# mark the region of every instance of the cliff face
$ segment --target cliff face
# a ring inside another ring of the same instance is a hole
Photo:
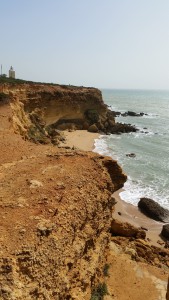
[[[5,96],[8,97],[13,111],[13,123],[15,131],[19,131],[23,136],[30,138],[34,136],[38,140],[42,139],[46,143],[48,138],[55,135],[54,132],[55,129],[88,129],[92,124],[96,124],[97,128],[96,131],[104,127],[104,125],[107,119],[107,108],[102,99],[101,93],[98,89],[80,87],[44,85],[28,84],[10,86],[12,85],[4,84],[6,85],[1,85],[0,89],[1,95],[3,92]],[[114,118],[112,118],[112,122],[114,123]]]
[[[103,270],[105,263],[105,250],[108,246],[111,215],[114,202],[112,192],[121,187],[126,179],[121,169],[116,162],[96,154],[71,151],[56,151],[46,153],[42,150],[41,154],[23,158],[10,164],[2,164],[0,168],[1,182],[0,190],[1,200],[0,204],[1,222],[0,291],[0,298],[9,300],[38,299],[90,299],[91,291],[103,277]]]
[[[101,132],[110,133],[132,131],[136,129],[131,126],[115,124],[114,114],[108,110],[107,106],[103,102],[101,93],[98,89],[92,88],[66,86],[34,84],[11,85],[7,84],[4,84],[0,86],[0,93],[9,101],[13,111],[13,125],[16,132],[20,132],[25,138],[29,138],[42,143],[46,143],[50,141],[57,144],[60,136],[57,130],[74,129],[86,129],[93,132]]]
[[[105,251],[108,245],[111,216],[114,203],[112,192],[121,187],[126,179],[121,169],[116,162],[96,154],[64,150],[60,150],[56,147],[31,143],[22,139],[19,134],[13,134],[13,128],[23,136],[29,137],[30,129],[35,129],[34,138],[46,127],[52,123],[66,118],[70,119],[72,114],[83,122],[85,117],[85,112],[90,102],[93,110],[96,106],[101,116],[106,109],[101,99],[100,91],[84,89],[84,96],[81,88],[73,90],[70,97],[65,91],[66,100],[57,100],[56,87],[28,86],[16,86],[2,85],[0,93],[0,139],[1,143],[0,150],[0,217],[1,221],[0,276],[0,299],[16,300],[49,299],[61,300],[70,299],[90,299],[92,289],[99,284],[103,277],[103,270],[106,260]],[[79,108],[78,99],[83,104]],[[68,108],[68,101],[73,102]]]

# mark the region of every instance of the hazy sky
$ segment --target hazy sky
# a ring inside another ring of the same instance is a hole
[[[3,66],[3,72],[7,73],[11,64],[16,72],[16,77],[29,80],[88,86],[93,86],[101,88],[144,88],[169,89],[169,0],[0,0],[0,62]]]

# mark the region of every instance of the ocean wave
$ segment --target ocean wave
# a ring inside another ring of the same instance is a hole
[[[145,135],[151,137],[149,136],[153,136],[159,133],[154,133],[153,131],[139,127],[136,127],[140,130],[135,133],[133,133],[134,138],[138,138],[143,137],[144,139]]]
[[[133,181],[129,176],[128,179],[126,183],[124,185],[124,189],[120,194],[121,199],[128,203],[132,204],[136,206],[137,206],[138,203],[141,197],[145,197],[150,198],[157,202],[164,207],[169,209],[169,197],[168,195],[164,195],[163,192],[158,191],[154,186],[144,186],[141,182],[137,182]]]
[[[141,197],[147,197],[152,199],[156,201],[164,207],[169,208],[169,196],[167,192],[167,187],[168,177],[164,175],[164,171],[167,175],[168,165],[167,154],[167,143],[165,147],[166,153],[164,153],[164,148],[163,151],[164,157],[159,166],[159,163],[157,168],[155,161],[158,156],[156,155],[159,150],[160,132],[158,135],[158,139],[152,139],[155,134],[153,131],[149,131],[146,135],[144,132],[139,131],[135,133],[131,133],[123,135],[101,135],[100,138],[95,140],[95,147],[94,151],[102,155],[109,156],[118,161],[121,166],[128,176],[128,179],[124,186],[124,190],[120,194],[121,198],[126,202],[130,203],[136,206],[138,203]],[[133,159],[126,157],[127,150],[131,152],[136,153],[136,158]],[[151,154],[149,151],[150,145],[154,158],[151,162]],[[140,139],[139,142],[134,142],[135,137],[136,138]]]
[[[108,148],[108,146],[104,138],[106,136],[102,135],[98,138],[100,139],[96,139],[94,142],[94,147],[95,147],[93,151],[94,152],[98,153],[102,155],[106,155],[110,156],[111,154]]]
[[[151,130],[146,127],[146,128],[138,126],[137,124],[136,126],[139,131],[138,131],[135,133],[130,133],[134,135],[133,136],[137,138],[138,137],[143,137],[143,138],[147,136],[151,137],[152,136],[156,135],[161,136],[163,136],[169,133],[165,132],[167,133],[163,132],[160,132],[157,128],[155,132]]]
[[[109,105],[108,108],[112,111],[118,111],[118,109],[115,109],[117,108],[112,105]],[[119,110],[119,112],[120,112],[120,111]]]
[[[159,115],[157,114],[151,113],[147,113],[142,116],[143,118],[152,119],[159,117]]]

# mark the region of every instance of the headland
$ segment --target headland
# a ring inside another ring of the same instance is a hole
[[[129,224],[125,218],[127,209],[116,209],[117,192],[122,188],[127,177],[115,160],[90,151],[93,146],[93,139],[97,138],[100,132],[108,133],[121,132],[134,129],[117,124],[103,101],[99,90],[92,88],[26,83],[4,83],[0,83],[0,139],[1,143],[0,152],[0,194],[1,234],[0,264],[1,272],[0,299],[18,300],[28,299],[85,299],[125,300],[158,299],[165,299],[167,286],[169,250],[162,245],[156,246],[151,244],[147,238],[145,229]],[[121,220],[117,219],[116,212]]]

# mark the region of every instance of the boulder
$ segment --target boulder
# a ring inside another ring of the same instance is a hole
[[[169,224],[165,224],[167,225],[163,225],[162,232],[161,230],[161,235],[167,239],[168,241],[169,239]]]
[[[41,182],[37,180],[30,180],[29,183],[30,184],[30,188],[36,188],[43,187],[43,186],[42,182]]]
[[[132,158],[136,157],[136,154],[134,153],[130,153],[126,154],[127,157],[131,157]]]
[[[140,114],[132,111],[129,111],[127,112],[128,116],[140,116]]]
[[[94,132],[94,133],[98,132],[98,128],[97,128],[96,124],[92,124],[88,129],[89,132]]]
[[[149,217],[155,220],[160,221],[165,223],[169,222],[169,210],[164,208],[158,204],[158,203],[151,199],[147,198],[141,198],[138,204],[138,206],[142,213],[143,213]]]
[[[89,124],[86,120],[83,124],[83,128],[84,130],[88,130],[89,126]]]
[[[118,220],[114,219],[113,219],[111,223],[111,227],[110,231],[112,235],[127,237],[133,237],[138,238],[145,239],[146,235],[145,231],[130,224],[126,222],[122,222]]]

